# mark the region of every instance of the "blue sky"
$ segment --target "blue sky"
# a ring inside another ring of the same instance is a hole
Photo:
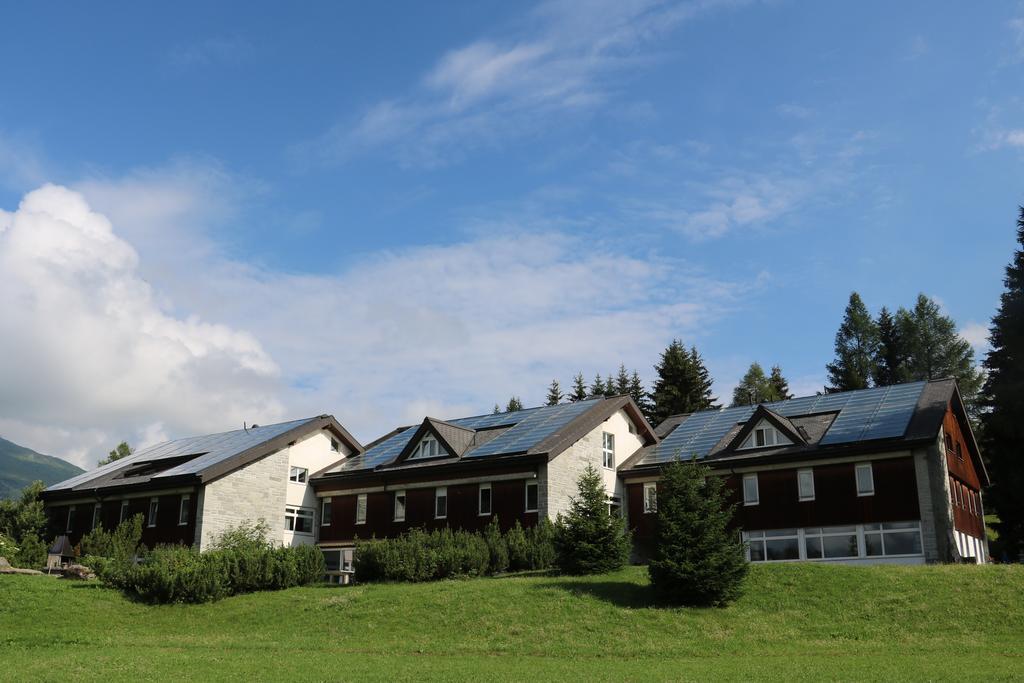
[[[1012,249],[1017,206],[1024,202],[1024,5],[943,3],[637,2],[421,3],[388,6],[228,4],[16,7],[5,9],[5,25],[16,27],[0,45],[0,262],[5,272],[0,368],[0,435],[86,464],[124,437],[136,443],[321,412],[333,412],[363,440],[425,413],[441,417],[480,412],[513,394],[537,404],[549,379],[614,370],[621,360],[649,379],[659,351],[675,336],[700,347],[723,396],[752,360],[779,365],[800,394],[820,388],[847,295],[857,289],[872,309],[910,304],[919,291],[937,298],[980,351]]]

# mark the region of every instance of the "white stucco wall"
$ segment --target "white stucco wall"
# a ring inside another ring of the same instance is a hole
[[[308,508],[314,511],[314,531],[313,535],[297,534],[283,529],[282,543],[290,546],[315,543],[319,534],[320,516],[320,506],[312,486],[308,482],[308,476],[305,484],[288,481],[288,473],[291,467],[302,467],[307,469],[310,476],[348,456],[352,452],[343,441],[334,437],[339,443],[339,451],[334,451],[331,447],[331,433],[324,431],[320,431],[303,439],[286,449],[288,454],[288,465],[286,473],[286,505]],[[285,515],[283,506],[280,515]]]
[[[539,472],[540,490],[540,513],[545,514],[552,520],[569,509],[570,498],[576,496],[578,478],[590,463],[601,473],[608,495],[618,497],[625,507],[624,489],[615,469],[603,469],[602,447],[604,431],[615,435],[615,460],[616,468],[641,447],[642,442],[639,436],[630,432],[630,419],[624,410],[619,410],[577,442],[547,463]]]

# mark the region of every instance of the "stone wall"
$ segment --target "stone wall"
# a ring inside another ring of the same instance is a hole
[[[927,562],[949,562],[955,560],[952,544],[952,510],[950,505],[949,488],[945,460],[938,441],[927,448],[921,448],[914,451],[915,470],[921,515],[922,539],[924,554]]]

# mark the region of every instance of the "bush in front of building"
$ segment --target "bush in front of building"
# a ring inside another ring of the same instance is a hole
[[[610,512],[606,492],[601,475],[592,465],[588,465],[578,481],[578,493],[571,501],[568,513],[559,516],[555,524],[554,542],[557,555],[556,564],[564,573],[576,575],[603,573],[620,569],[627,562],[631,548],[630,535],[621,516]]]
[[[743,545],[731,523],[735,505],[728,503],[722,477],[711,474],[709,468],[694,462],[684,463],[676,461],[663,468],[657,493],[656,548],[648,567],[651,584],[659,600],[667,604],[694,606],[723,606],[739,597],[749,568]]]
[[[510,563],[508,543],[500,528],[498,519],[495,515],[485,529],[483,535],[489,551],[489,573],[501,573],[507,571]]]

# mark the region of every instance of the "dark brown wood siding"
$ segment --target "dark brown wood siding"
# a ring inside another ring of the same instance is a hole
[[[633,536],[633,540],[637,558],[642,560],[648,558],[653,547],[656,519],[656,513],[645,513],[643,508],[644,504],[643,495],[644,483],[630,483],[626,485],[627,509],[627,518],[629,527]]]
[[[406,512],[404,521],[394,521],[394,490],[367,494],[367,516],[365,524],[355,524],[357,494],[332,495],[331,525],[320,527],[320,542],[349,542],[355,538],[392,537],[414,528],[433,529],[448,527],[455,529],[482,530],[496,515],[503,529],[508,529],[518,520],[523,527],[536,525],[538,517],[537,512],[525,513],[525,488],[528,480],[491,481],[492,515],[480,515],[478,511],[478,491],[480,485],[476,483],[447,486],[447,518],[435,519],[435,488],[406,489]]]
[[[945,441],[946,461],[949,472],[950,501],[953,511],[954,528],[977,538],[984,538],[984,522],[982,516],[980,479],[976,462],[969,448],[963,428],[951,406],[947,409],[943,422]]]
[[[194,541],[197,510],[197,496],[194,491],[190,496],[190,511],[188,524],[178,525],[181,494],[169,494],[157,495],[159,502],[156,527],[147,527],[150,497],[130,498],[127,518],[139,514],[143,515],[143,527],[142,542],[151,548],[159,544],[177,544],[192,545]],[[80,543],[82,537],[92,529],[93,503],[77,503],[71,532],[67,533],[66,524],[69,504],[47,506],[48,533],[47,544],[60,535],[67,534],[72,545]],[[105,529],[112,530],[117,527],[121,511],[122,499],[112,498],[101,502],[101,523]]]

